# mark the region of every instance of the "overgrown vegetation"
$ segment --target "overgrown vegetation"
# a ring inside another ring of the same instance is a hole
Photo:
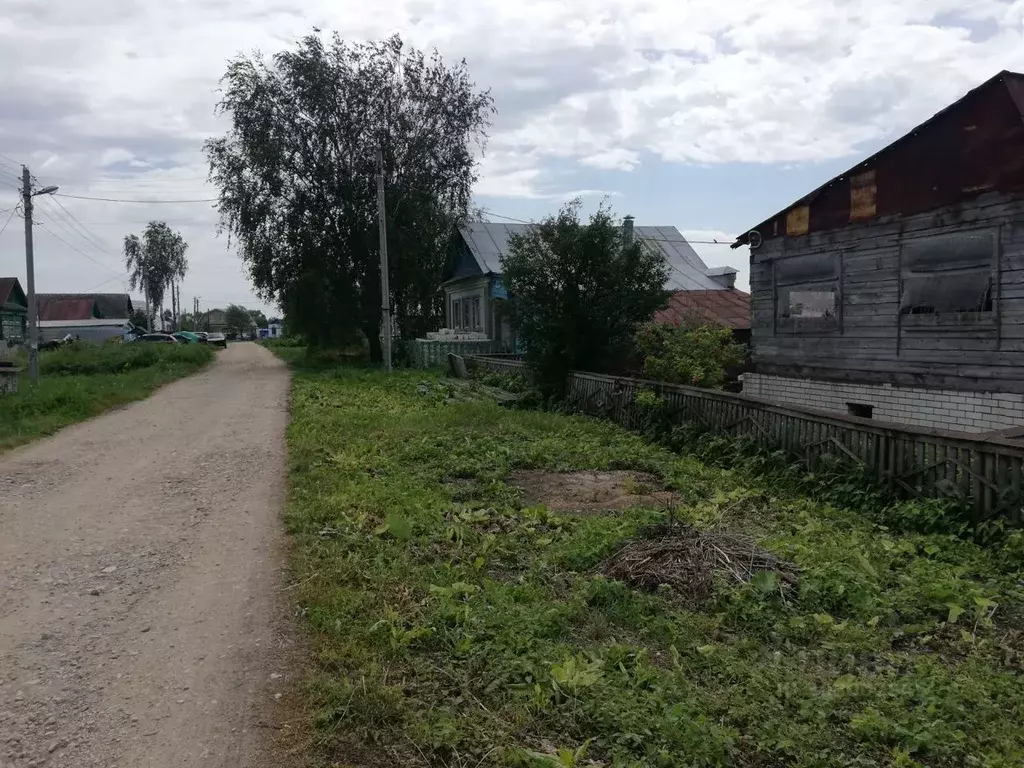
[[[724,384],[727,368],[741,364],[745,355],[745,348],[734,341],[730,329],[711,324],[696,322],[675,326],[651,322],[641,326],[636,335],[636,349],[641,358],[643,376],[647,379],[700,387],[719,388]]]
[[[580,205],[576,200],[563,207],[559,213],[510,238],[508,253],[502,257],[502,277],[512,297],[513,321],[542,395],[558,399],[564,394],[568,373],[573,370],[607,372],[622,368],[633,352],[633,336],[638,324],[648,321],[668,299],[664,287],[670,269],[661,253],[637,240],[627,240],[608,209],[601,206],[586,223],[579,221]]]
[[[73,423],[93,417],[112,407],[144,398],[161,385],[195,372],[214,359],[214,350],[200,345],[169,345],[137,343],[100,345],[77,344],[40,354],[40,380],[35,385],[23,376],[19,393],[0,395],[0,451],[56,431]]]
[[[321,759],[334,765],[555,766],[1014,766],[1024,762],[1022,546],[1017,535],[990,549],[946,534],[900,533],[872,521],[861,510],[819,502],[739,462],[730,470],[673,453],[613,424],[557,414],[503,409],[487,400],[453,403],[421,374],[298,370],[293,388],[287,521],[296,541],[292,587],[313,632],[313,671],[308,691],[315,707]],[[699,608],[687,608],[671,590],[645,592],[597,575],[598,566],[640,531],[671,520],[705,532],[743,532],[762,549],[798,567],[796,586],[782,590],[777,579],[720,580]],[[629,469],[651,474],[674,492],[672,509],[644,509],[581,517],[527,505],[506,481],[514,469]]]

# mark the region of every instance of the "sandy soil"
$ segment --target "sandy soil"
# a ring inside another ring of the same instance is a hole
[[[0,768],[72,767],[177,768],[181,766],[238,767],[281,764],[271,747],[288,727],[280,694],[288,685],[289,622],[284,619],[282,505],[289,372],[269,352],[253,343],[229,346],[209,370],[163,388],[152,397],[0,457]]]
[[[673,505],[674,497],[672,493],[661,489],[659,481],[651,475],[628,471],[582,471],[561,473],[538,470],[522,470],[513,473],[509,483],[523,490],[526,501],[533,503],[542,503],[552,511],[571,512],[585,515],[625,509],[636,506],[663,508]]]

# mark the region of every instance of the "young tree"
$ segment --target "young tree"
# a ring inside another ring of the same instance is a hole
[[[575,200],[562,208],[558,214],[530,227],[524,234],[511,237],[507,255],[502,260],[503,279],[513,300],[513,321],[525,348],[527,361],[534,370],[544,396],[561,398],[570,370],[609,371],[623,364],[630,355],[635,327],[651,319],[654,312],[665,305],[668,295],[663,287],[670,270],[661,253],[637,240],[626,242],[622,229],[613,222],[611,211],[603,206],[585,224],[579,220],[580,202]]]
[[[225,311],[225,323],[229,332],[234,332],[241,335],[247,335],[253,326],[253,321],[250,312],[243,307],[235,304],[230,304]]]
[[[140,287],[145,290],[148,302],[148,327],[152,327],[158,310],[162,307],[165,291],[174,281],[184,279],[189,264],[185,255],[188,247],[180,232],[173,232],[165,222],[151,221],[147,226],[141,238],[134,234],[126,236],[124,242],[124,253],[130,286],[133,290]]]
[[[129,320],[134,326],[148,330],[149,330],[149,321],[143,309],[135,308],[131,314]]]
[[[275,55],[269,62],[260,56],[235,58],[227,68],[219,110],[231,120],[228,135],[208,141],[205,147],[219,195],[221,226],[234,238],[260,296],[286,310],[291,328],[315,344],[346,343],[361,332],[367,337],[373,358],[380,361],[381,301],[376,183],[378,150],[382,153],[386,196],[390,291],[395,320],[405,337],[423,333],[443,318],[443,300],[439,287],[452,227],[466,215],[477,167],[473,144],[482,146],[493,103],[488,93],[475,90],[464,61],[448,67],[436,51],[429,56],[405,46],[399,37],[354,45],[335,36],[326,42],[318,32],[302,39],[294,49]]]
[[[250,315],[253,323],[257,328],[267,328],[269,324],[265,314],[259,310],[250,311]]]

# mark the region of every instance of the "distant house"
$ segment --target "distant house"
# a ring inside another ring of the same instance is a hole
[[[227,331],[226,314],[226,310],[222,309],[211,309],[199,315],[200,321],[200,329],[203,330],[216,333],[223,333]]]
[[[446,327],[457,333],[476,335],[493,340],[499,348],[511,351],[515,343],[512,328],[501,304],[509,298],[501,281],[501,257],[507,252],[511,236],[525,232],[530,225],[487,222],[473,222],[458,228],[450,245],[448,269],[444,276]],[[632,217],[626,217],[623,227],[625,236],[635,237],[663,255],[670,266],[670,275],[665,287],[671,291],[729,291],[737,271],[729,267],[710,269],[674,226],[634,226]]]
[[[894,422],[975,432],[998,431],[1024,423],[1024,74],[1002,72],[888,146],[755,226],[734,244],[750,248],[751,264],[753,373],[744,376],[744,392],[772,400]]]
[[[122,335],[130,320],[133,310],[132,302],[128,294],[36,294],[37,317],[42,340],[46,341],[63,338],[69,335],[85,341],[102,342],[109,338]]]
[[[28,304],[26,296],[17,278],[9,277],[0,279],[0,340],[5,342],[14,341],[23,341],[27,333],[27,314]]]

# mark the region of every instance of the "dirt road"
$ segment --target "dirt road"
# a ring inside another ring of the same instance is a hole
[[[268,351],[254,344],[238,344],[225,349],[210,369],[161,389],[155,396],[0,457],[0,766],[4,768],[73,767],[176,768],[191,766],[243,768],[271,764],[264,744],[281,726],[266,726],[275,713],[275,694],[288,682],[282,659],[288,636],[281,614],[283,546],[281,527],[288,372]]]

